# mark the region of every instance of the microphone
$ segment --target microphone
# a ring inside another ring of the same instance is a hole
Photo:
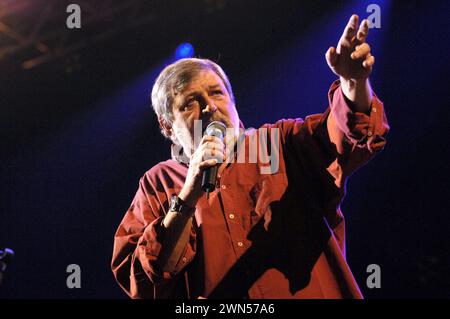
[[[210,192],[214,191],[216,184],[217,173],[218,169],[218,165],[214,165],[216,166],[206,168],[203,173],[201,189],[206,193],[208,199]],[[218,138],[223,141],[226,131],[226,127],[224,123],[217,121],[212,121],[207,127],[205,131],[204,136],[206,135],[210,136],[214,136]]]

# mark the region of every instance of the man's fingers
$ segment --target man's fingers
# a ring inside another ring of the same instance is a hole
[[[210,151],[213,149],[217,150],[221,150],[225,149],[225,146],[223,142],[219,140],[217,141],[213,141],[207,142],[201,145],[200,147],[201,147],[200,151],[204,151],[208,150]]]
[[[330,67],[334,67],[335,66],[337,61],[338,55],[335,48],[334,47],[330,47],[327,51],[325,57],[326,55],[326,60],[328,64]]]
[[[356,34],[356,32],[358,25],[359,17],[355,14],[353,14],[350,18],[348,23],[344,31],[343,36],[346,40],[351,41]]]
[[[369,21],[366,19],[365,19],[362,21],[357,34],[357,39],[359,43],[361,43],[365,42],[369,32]]]
[[[221,161],[225,160],[225,148],[223,143],[219,140],[219,142],[208,142],[202,145],[201,146],[200,153],[202,157],[202,161],[204,159],[208,159],[215,158],[220,160]]]
[[[369,55],[363,62],[363,67],[368,68],[372,67],[374,65],[375,61],[375,57],[371,55]]]
[[[205,135],[202,137],[201,144],[204,144],[208,142],[215,141],[222,141],[217,137],[215,136]]]
[[[212,147],[220,149],[225,147],[225,146],[224,142],[220,139],[214,136],[204,136],[200,144],[200,148],[203,150],[207,148]]]
[[[355,51],[351,53],[351,58],[355,60],[358,59],[366,57],[370,52],[370,46],[366,43],[362,43],[362,44],[355,47]]]
[[[199,168],[202,169],[206,169],[206,168],[214,166],[218,164],[218,160],[214,158],[215,159],[209,159],[204,161],[199,164]]]

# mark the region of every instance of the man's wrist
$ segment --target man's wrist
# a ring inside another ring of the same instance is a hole
[[[198,198],[194,198],[193,191],[186,190],[183,188],[178,195],[178,197],[188,205],[188,206],[195,207],[198,200]]]
[[[362,79],[345,79],[341,76],[340,79],[342,92],[347,101],[351,103],[351,107],[352,111],[367,113],[369,112],[370,107],[373,95],[368,78]]]
[[[170,211],[173,211],[181,214],[184,216],[189,217],[193,215],[195,211],[195,205],[190,204],[190,203],[185,201],[183,197],[181,197],[178,195],[173,195],[171,198],[170,207]]]

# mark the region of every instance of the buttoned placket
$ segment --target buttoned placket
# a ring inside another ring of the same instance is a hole
[[[233,200],[232,194],[238,190],[233,189],[230,183],[228,182],[229,176],[233,168],[232,163],[230,166],[223,170],[222,175],[218,177],[218,182],[217,187],[220,194],[220,200],[222,201],[223,213],[228,229],[230,240],[233,244],[233,247],[237,258],[239,258],[245,251],[247,247],[245,237],[246,237],[246,233],[244,229],[240,218],[239,217],[240,212],[235,200]]]

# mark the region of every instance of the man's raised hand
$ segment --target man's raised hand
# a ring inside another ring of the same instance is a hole
[[[359,20],[358,16],[354,14],[350,19],[339,41],[336,50],[334,47],[330,47],[326,54],[326,59],[329,66],[334,73],[346,80],[355,80],[357,81],[366,80],[369,76],[375,61],[375,57],[370,54],[370,46],[365,42],[369,31],[369,23],[366,19],[362,21],[358,30],[358,24]]]

